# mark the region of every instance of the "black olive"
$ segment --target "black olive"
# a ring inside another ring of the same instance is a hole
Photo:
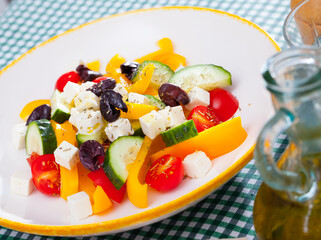
[[[98,72],[91,70],[85,66],[81,64],[76,69],[77,72],[81,78],[84,82],[96,80],[95,79],[102,76],[102,74]]]
[[[180,105],[180,104],[185,105],[189,103],[190,102],[189,98],[187,94],[184,90],[177,86],[169,83],[165,83],[163,84],[162,84],[158,91],[159,96],[162,101],[166,104],[172,107]]]
[[[127,106],[124,102],[121,94],[109,89],[107,89],[102,93],[100,101],[100,110],[103,117],[109,122],[113,122],[117,120],[119,118],[120,114],[120,110],[127,112],[128,110]]]
[[[45,104],[40,106],[39,106],[33,110],[33,111],[29,116],[27,120],[26,125],[28,125],[33,121],[42,119],[46,119],[50,120],[51,118],[51,107],[49,105]]]
[[[80,161],[85,168],[91,171],[95,171],[99,169],[101,166],[99,159],[100,157],[104,157],[105,153],[104,152],[104,147],[98,142],[94,140],[89,140],[83,143],[82,143],[79,149],[79,157]]]
[[[121,73],[125,74],[126,77],[130,80],[132,80],[133,75],[136,71],[139,65],[139,63],[131,61],[127,61],[129,62],[126,62],[122,64],[121,63],[120,70],[121,68]]]
[[[112,78],[110,77],[108,77],[104,80],[103,80],[96,84],[91,87],[92,88],[87,89],[87,91],[91,91],[92,92],[99,97],[100,97],[105,90],[110,89],[114,89],[116,85],[116,81]]]

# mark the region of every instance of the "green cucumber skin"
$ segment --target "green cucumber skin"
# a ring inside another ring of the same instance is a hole
[[[60,124],[64,123],[66,121],[70,118],[70,115],[71,105],[63,103],[63,101],[61,98],[61,92],[57,90],[55,90],[51,98],[50,97],[51,107],[51,119],[55,121]],[[66,107],[66,111],[64,111],[58,108],[59,103]]]
[[[182,88],[183,90],[188,91],[192,89],[193,87],[197,86],[204,89],[204,90],[209,91],[219,87],[221,88],[226,87],[232,85],[231,73],[225,69],[223,67],[211,64],[199,64],[185,67],[176,72],[168,82],[176,85]],[[191,78],[193,79],[188,79],[188,76],[195,74],[201,76],[205,74],[205,76],[207,71],[210,71],[218,77],[220,78],[219,80],[215,79],[214,81],[210,81],[206,80]]]
[[[70,113],[66,113],[58,109],[56,109],[56,110],[51,117],[51,119],[55,121],[60,124],[64,123],[66,121],[70,118]]]
[[[85,142],[89,140],[94,140],[100,143],[101,145],[103,142],[103,138],[102,140],[101,134],[93,135],[78,134],[77,133],[76,138],[78,145],[79,146]]]
[[[145,94],[144,96],[146,96],[149,100],[149,105],[156,106],[159,110],[160,108],[160,110],[165,108],[166,106],[166,104],[159,99],[154,96]]]
[[[197,130],[195,124],[193,120],[189,120],[184,123],[177,126],[162,133],[161,134],[162,138],[166,145],[168,147],[184,141],[189,139],[198,135],[198,131]]]
[[[121,175],[118,170],[116,165],[118,161],[122,161],[121,160],[118,154],[119,154],[117,145],[121,145],[126,144],[120,148],[125,151],[124,147],[129,147],[128,141],[135,144],[135,143],[141,146],[143,141],[143,138],[138,136],[124,136],[117,139],[112,143],[111,144],[107,150],[104,161],[103,168],[107,176],[112,183],[115,187],[115,188],[119,190],[125,183],[127,179],[128,175],[127,169],[126,171],[125,169],[125,174]]]
[[[160,73],[161,72],[166,72],[167,75],[168,73],[168,78],[163,81],[166,82],[174,75],[174,72],[169,66],[158,61],[151,60],[147,60],[140,64],[137,70],[134,74],[132,80],[132,82],[136,82],[139,78],[140,74],[146,65],[151,64],[152,64],[156,67],[155,68],[151,81],[154,82],[154,81],[153,77]]]
[[[27,142],[28,134],[29,130],[34,127],[38,128],[39,133],[41,137],[42,145],[42,151],[43,152],[37,153],[41,155],[46,154],[51,154],[55,151],[57,147],[57,143],[56,136],[52,127],[49,120],[45,119],[42,119],[31,122],[28,126],[28,128],[26,134],[25,140],[26,144],[26,148],[27,154],[32,154],[32,152],[29,152],[28,149],[29,147],[27,146],[28,140]]]
[[[145,135],[142,130],[142,128],[139,128],[135,130],[133,136],[136,136],[145,137]]]

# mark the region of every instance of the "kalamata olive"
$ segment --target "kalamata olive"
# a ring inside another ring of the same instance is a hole
[[[91,70],[85,66],[81,64],[76,69],[76,70],[78,74],[84,82],[91,81],[92,81],[97,78],[102,76],[102,74],[98,72]]]
[[[100,158],[100,157],[104,157],[104,155],[105,155],[103,146],[98,142],[94,140],[89,140],[83,143],[82,143],[79,149],[79,157],[80,161],[85,168],[91,171],[95,171],[99,169],[101,167]]]
[[[109,122],[113,122],[117,120],[119,118],[120,114],[120,110],[127,112],[128,110],[127,106],[124,102],[121,94],[109,89],[107,89],[102,93],[100,101],[100,110],[103,117]]]
[[[187,94],[184,90],[177,86],[169,83],[165,83],[163,84],[162,84],[158,91],[159,96],[162,101],[166,104],[172,107],[180,105],[180,104],[185,105],[189,103],[190,102],[189,98]]]
[[[50,120],[51,118],[51,107],[49,105],[45,104],[43,105],[41,105],[34,109],[32,113],[29,116],[27,120],[26,125],[28,125],[33,121],[42,119],[46,119]]]
[[[130,61],[126,62],[122,64],[121,63],[120,70],[121,68],[121,73],[125,74],[126,77],[130,80],[132,79],[133,75],[137,69],[139,65],[139,63],[133,61]]]
[[[92,92],[99,97],[100,97],[103,92],[108,89],[114,89],[116,85],[116,81],[112,78],[109,77],[104,80],[103,80],[98,83],[97,83],[90,88],[86,90],[89,91],[91,91]]]

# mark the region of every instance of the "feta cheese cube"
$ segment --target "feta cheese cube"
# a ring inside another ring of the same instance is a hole
[[[97,134],[103,127],[104,125],[103,118],[100,111],[88,110],[86,110],[79,113],[74,112],[74,116],[77,117],[75,120],[72,117],[72,122],[76,121],[75,122],[75,126],[78,128],[78,133],[82,134],[91,135]]]
[[[93,92],[89,91],[85,91],[80,93],[74,98],[74,101],[75,107],[78,111],[82,111],[88,109],[99,110],[99,98]]]
[[[183,165],[185,170],[185,174],[190,177],[193,178],[201,178],[205,176],[210,169],[211,169],[212,165],[211,161],[204,152],[200,151],[197,151],[193,153],[186,156],[183,162]]]
[[[96,84],[96,83],[89,81],[86,82],[81,84],[80,87],[80,94],[82,92],[86,92],[87,90],[88,89],[92,87],[92,86]]]
[[[147,104],[145,105],[149,104],[149,99],[145,96],[141,94],[135,93],[129,93],[128,96],[128,102],[132,103],[143,104]]]
[[[139,118],[139,119],[143,133],[150,138],[153,139],[162,132],[166,130],[166,127],[164,121],[162,117],[157,111],[154,110],[149,113]]]
[[[93,212],[91,204],[90,199],[87,193],[83,191],[74,194],[67,197],[68,207],[69,205],[70,212],[72,216],[73,217],[77,219],[83,219],[91,215],[92,215]]]
[[[78,148],[66,141],[63,141],[54,152],[55,159],[56,163],[66,168],[66,169],[70,170],[79,162],[79,158],[78,153],[79,153]]]
[[[76,108],[72,108],[70,111],[70,115],[71,113],[69,120],[70,123],[76,127],[77,123],[77,118],[78,120],[80,114],[79,110],[78,112]]]
[[[123,100],[127,100],[128,98],[128,93],[126,89],[121,85],[123,84],[118,84],[120,83],[116,84],[115,88],[113,89],[114,91],[119,93],[123,96]]]
[[[19,170],[17,171],[11,176],[10,181],[10,189],[12,193],[18,194],[23,196],[27,196],[31,194],[34,188],[34,185],[32,179],[32,175],[29,169],[24,169],[26,170]]]
[[[190,100],[190,102],[186,105],[185,106],[188,110],[192,110],[195,106],[201,105],[204,106],[208,106],[210,102],[210,96],[209,92],[198,87],[194,87],[188,92],[188,96]]]
[[[64,88],[62,93],[61,94],[64,99],[66,103],[71,104],[75,97],[79,94],[80,90],[80,85],[76,83],[69,81],[68,81]]]
[[[125,136],[132,135],[134,132],[129,120],[125,118],[120,118],[115,121],[111,123],[108,123],[105,129],[105,132],[109,140],[112,142],[121,136]]]
[[[15,124],[12,129],[11,138],[12,142],[17,150],[25,148],[25,137],[27,128],[26,123],[18,123],[20,124]]]
[[[162,117],[164,121],[166,128],[172,128],[185,122],[186,120],[182,106],[178,106],[172,107],[167,106],[163,109],[158,111],[159,113]]]

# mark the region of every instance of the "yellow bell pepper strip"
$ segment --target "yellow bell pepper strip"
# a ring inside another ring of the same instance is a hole
[[[125,89],[129,92],[134,92],[140,94],[144,94],[150,83],[155,67],[153,64],[147,64],[143,69],[140,75],[139,74],[139,79],[134,83]]]
[[[147,185],[144,180],[144,179],[145,178],[140,176],[145,176],[146,170],[147,172],[146,163],[146,156],[149,148],[152,142],[152,140],[145,136],[144,140],[135,160],[129,167],[127,182],[127,194],[130,201],[133,205],[140,208],[144,208],[148,207],[148,199],[147,192],[148,188]],[[142,170],[145,173],[141,173]]]
[[[92,206],[93,212],[93,214],[97,214],[105,211],[111,207],[112,207],[112,203],[111,201],[104,191],[101,186],[97,186],[93,194],[93,200],[94,202]]]
[[[174,50],[172,42],[169,38],[162,38],[164,39],[160,39],[157,43],[157,44],[162,50],[167,52],[172,53]]]
[[[85,191],[88,195],[90,198],[92,204],[94,202],[93,195],[95,191],[96,188],[93,182],[88,176],[88,174],[91,172],[85,168],[80,161],[77,165],[78,167],[78,183],[79,181],[78,191]]]
[[[78,192],[78,168],[76,164],[71,170],[67,169],[62,166],[60,166],[61,186],[60,191],[60,195],[63,199],[67,200],[67,197],[74,194]]]
[[[126,113],[121,111],[120,117],[123,118],[134,119],[138,119],[142,116],[152,111],[153,110],[157,110],[159,109],[155,106],[154,106],[143,104],[132,103],[126,102],[127,108],[128,108],[128,112]]]
[[[153,59],[160,62],[161,62],[167,65],[175,72],[180,65],[186,66],[186,58],[181,55],[174,53],[169,53],[167,54],[163,54],[158,56]]]
[[[78,168],[79,167],[75,166],[70,170],[69,170],[61,166],[60,165],[61,185],[61,190],[60,195],[63,199],[67,200],[67,197],[73,194],[78,192]],[[69,121],[66,121],[62,124],[56,123],[55,121],[51,120],[50,121],[55,133],[57,141],[57,146],[58,146],[62,143],[60,142],[66,141],[73,145],[77,147],[76,135],[76,131],[74,129],[72,125]]]
[[[65,123],[59,124],[52,120],[50,120],[52,126],[56,135],[57,141],[57,146],[58,146],[62,143],[60,142],[66,141],[73,145],[77,147],[78,145],[76,138],[76,130],[75,132],[73,125],[68,121],[63,122]]]
[[[240,117],[237,117],[227,121],[205,130],[201,132],[196,136],[187,140],[172,146],[163,149],[151,155],[151,161],[153,162],[164,155],[169,154],[184,159],[187,155],[192,153],[196,151],[201,151],[205,152],[207,156],[211,159],[220,156],[229,152],[235,149],[239,146],[246,140],[247,134],[245,130],[242,126]]]
[[[158,87],[154,87],[150,86],[153,84],[151,82],[148,88],[147,88],[144,94],[146,94],[154,96],[158,96]]]
[[[106,75],[111,77],[115,79],[117,83],[118,80],[119,82],[119,78],[121,74],[120,67],[120,65],[126,61],[123,57],[118,54],[114,55],[107,64],[106,67]]]
[[[46,104],[50,105],[50,100],[44,99],[40,99],[42,100],[35,100],[30,102],[25,105],[20,113],[19,117],[26,121],[27,120],[29,116],[35,108],[41,105]]]
[[[157,43],[160,48],[160,50],[155,51],[135,60],[136,62],[141,63],[145,61],[146,60],[154,60],[154,58],[160,55],[168,53],[173,53],[173,46],[171,40],[168,38],[164,38],[160,40]]]
[[[100,61],[98,60],[94,61],[93,61],[86,64],[86,65],[89,69],[94,71],[99,72],[100,68]]]

